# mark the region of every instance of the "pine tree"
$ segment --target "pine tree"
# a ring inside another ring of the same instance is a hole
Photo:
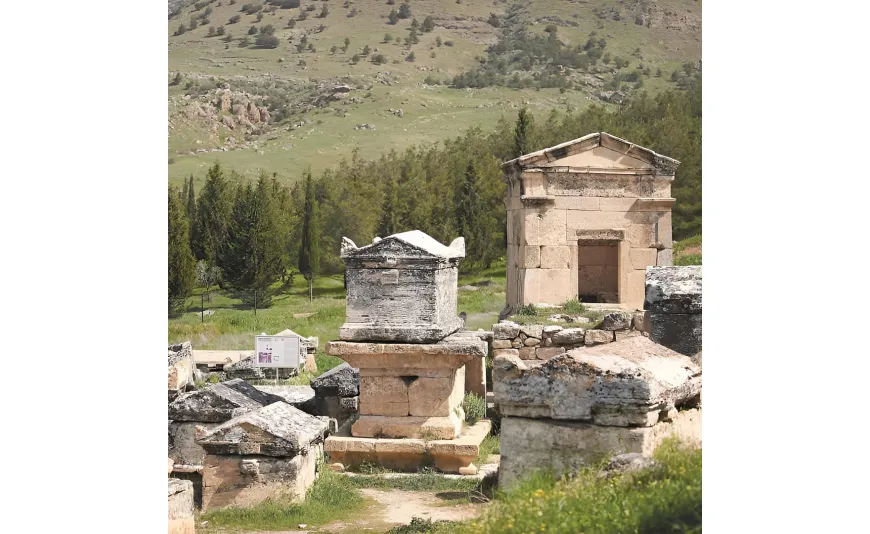
[[[279,277],[282,271],[285,248],[285,240],[279,218],[278,204],[273,183],[267,176],[261,175],[256,187],[249,184],[239,187],[235,200],[225,243],[221,250],[220,256],[226,278],[232,285],[251,296],[255,314],[257,308],[268,307],[271,302],[270,287]]]
[[[233,199],[229,184],[224,176],[219,164],[215,163],[209,170],[207,174],[206,182],[198,198],[195,229],[194,252],[198,259],[204,259],[223,268],[217,260],[219,248],[226,238],[227,228],[233,207]]]
[[[309,284],[309,298],[313,301],[313,282],[320,269],[319,228],[319,211],[310,169],[304,177],[304,196],[302,241],[299,256],[299,269]]]
[[[378,228],[378,233],[382,238],[399,232],[399,216],[398,185],[395,178],[391,176],[385,183],[384,199],[381,208],[381,217]]]
[[[514,135],[514,157],[519,157],[529,152],[531,147],[530,138],[532,133],[533,123],[533,116],[528,112],[527,108],[523,108],[519,113],[516,123]]]
[[[194,287],[195,273],[195,260],[190,249],[189,234],[189,225],[184,215],[183,205],[178,199],[177,193],[170,190],[168,197],[168,304],[169,312],[173,313],[183,310],[185,301]]]

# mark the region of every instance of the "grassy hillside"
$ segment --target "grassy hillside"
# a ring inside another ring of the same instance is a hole
[[[278,173],[279,179],[293,182],[308,165],[317,173],[358,147],[366,157],[416,144],[423,145],[449,137],[470,126],[493,127],[501,115],[512,117],[525,104],[541,115],[553,107],[578,109],[607,99],[601,96],[616,69],[602,62],[574,80],[571,89],[491,87],[456,89],[444,83],[476,66],[490,45],[497,44],[504,28],[489,24],[491,13],[503,19],[512,8],[508,1],[436,0],[410,0],[411,17],[390,25],[387,16],[402,4],[388,5],[387,0],[327,1],[302,0],[299,8],[283,9],[256,0],[202,0],[184,7],[168,21],[169,65],[169,180],[176,185],[193,173],[197,187],[203,183],[205,170],[216,160],[253,178],[261,170]],[[578,0],[574,1],[532,0],[518,16],[532,35],[546,35],[547,26],[554,25],[560,42],[575,47],[584,43],[592,32],[606,41],[606,53],[630,62],[620,72],[643,71],[643,88],[652,94],[672,86],[671,73],[700,60],[700,1],[691,0]],[[233,102],[251,103],[270,114],[268,121],[256,119],[243,128],[234,108],[221,109],[219,96],[224,89]],[[257,48],[251,29],[271,25],[277,48]],[[405,44],[413,20],[420,24],[430,15],[435,28],[430,32],[417,31],[419,43]],[[386,59],[382,65],[372,61],[379,53]],[[191,17],[197,18],[197,28],[190,29]],[[238,46],[248,36],[250,46]],[[320,19],[324,5],[330,13]],[[186,31],[176,36],[182,23]],[[244,4],[255,6],[242,12]]]

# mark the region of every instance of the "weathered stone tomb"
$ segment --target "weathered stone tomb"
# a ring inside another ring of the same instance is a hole
[[[341,254],[347,265],[348,292],[347,320],[340,330],[340,340],[327,343],[326,353],[340,358],[359,371],[359,418],[351,425],[349,435],[331,435],[325,446],[333,461],[350,465],[370,461],[396,469],[414,468],[431,459],[440,470],[451,472],[477,472],[473,463],[480,442],[489,431],[489,421],[483,421],[471,429],[464,428],[464,415],[461,405],[466,389],[466,370],[471,369],[480,376],[468,381],[478,387],[485,382],[483,360],[487,353],[487,344],[480,336],[458,331],[463,325],[456,312],[458,262],[464,255],[464,240],[458,237],[448,248],[420,231],[411,231],[376,240],[369,246],[358,248],[346,238]]]
[[[671,186],[679,162],[604,132],[598,132],[511,160],[502,165],[507,185],[507,305],[514,308],[529,304],[557,305],[575,297],[590,302],[617,303],[640,309],[644,299],[645,267],[672,265],[672,232],[671,209],[675,201],[671,196]]]
[[[202,509],[244,504],[251,505],[284,493],[300,501],[317,476],[318,459],[322,457],[322,445],[327,429],[327,419],[307,414],[283,402],[277,402],[232,419],[212,429],[196,441],[207,452],[204,459]]]
[[[500,485],[508,485],[537,469],[554,469],[557,475],[571,472],[606,457],[629,452],[651,454],[664,438],[674,435],[692,442],[700,440],[700,410],[696,409],[701,394],[701,369],[692,360],[642,336],[635,336],[608,344],[570,350],[538,366],[529,367],[513,354],[496,356],[493,367],[495,401],[502,415]]]

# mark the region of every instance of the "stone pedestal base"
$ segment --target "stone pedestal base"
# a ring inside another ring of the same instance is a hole
[[[693,356],[702,351],[702,313],[682,314],[658,313],[653,312],[650,319],[651,326],[650,331],[650,339],[677,352],[689,356]]]
[[[546,419],[533,419],[518,417],[504,417],[501,422],[499,485],[505,488],[536,470],[552,469],[557,477],[572,472],[611,456],[627,453],[639,453],[650,456],[664,439],[673,436],[689,443],[700,445],[701,435],[701,410],[694,409],[676,413],[670,422],[661,422],[649,427],[629,427],[599,426],[594,424]]]
[[[445,473],[476,474],[478,469],[473,463],[479,453],[479,445],[490,432],[491,424],[489,420],[481,420],[472,427],[467,429],[455,439],[429,441],[422,439],[390,439],[363,437],[354,437],[334,435],[327,438],[323,448],[330,458],[329,463],[341,463],[344,467],[357,466],[366,462],[374,463],[386,468],[405,471],[414,471],[421,467],[432,466]]]
[[[462,429],[464,414],[461,407],[456,412],[444,417],[398,417],[363,415],[353,424],[351,433],[354,437],[385,438],[408,438],[446,440],[458,438]]]

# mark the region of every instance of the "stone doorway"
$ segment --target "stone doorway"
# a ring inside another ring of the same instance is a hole
[[[587,303],[619,303],[619,240],[579,240],[578,245],[578,300]]]

